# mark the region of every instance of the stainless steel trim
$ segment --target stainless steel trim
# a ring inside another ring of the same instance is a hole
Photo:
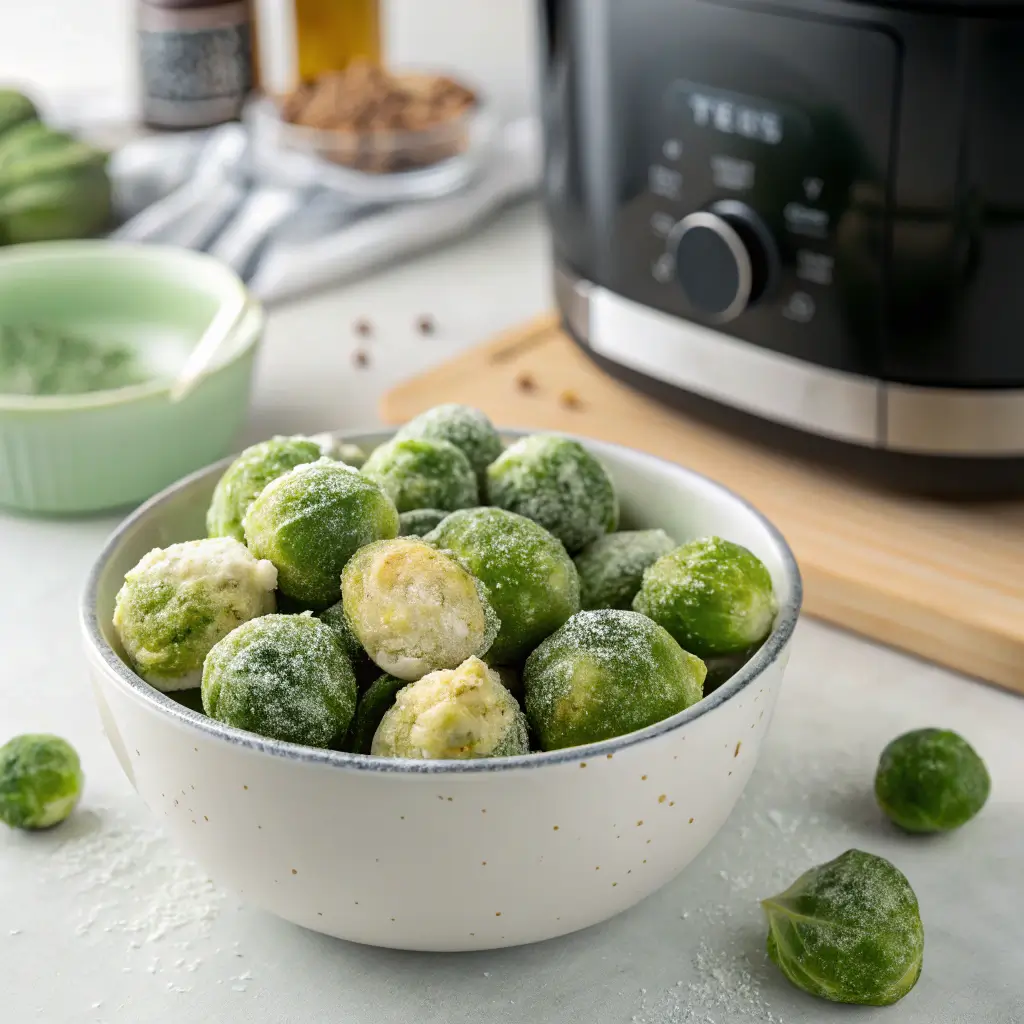
[[[1024,391],[1017,389],[977,389],[927,388],[890,384],[886,386],[887,426],[886,447],[910,453],[936,453],[966,456],[1018,456],[1024,454]]]
[[[838,440],[912,454],[985,457],[1024,457],[1024,389],[970,389],[917,387],[885,382],[812,364],[762,348],[713,329],[647,307],[581,279],[563,267],[556,268],[556,296],[574,336],[603,357],[667,383],[779,423]]]
[[[748,305],[753,285],[753,272],[749,254],[740,236],[729,223],[717,215],[704,211],[689,214],[678,222],[667,240],[667,250],[674,255],[678,275],[679,266],[678,247],[685,234],[694,228],[703,228],[714,232],[728,247],[735,261],[739,278],[737,289],[733,300],[725,310],[710,317],[715,323],[725,323],[740,315]],[[686,294],[685,286],[680,279],[681,290]],[[687,300],[692,302],[687,294]]]
[[[568,326],[575,336],[584,339],[589,338],[589,297],[593,286],[556,264],[554,270],[554,292],[557,304]]]

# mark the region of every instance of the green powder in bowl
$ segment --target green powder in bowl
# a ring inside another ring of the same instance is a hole
[[[99,341],[41,325],[28,324],[0,325],[0,394],[31,396],[71,395],[114,389],[141,383],[151,376],[140,363],[134,348],[114,341]]]

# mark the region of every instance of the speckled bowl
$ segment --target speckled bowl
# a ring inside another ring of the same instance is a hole
[[[189,477],[144,505],[109,539],[90,576],[82,605],[82,624],[95,695],[108,737],[128,777],[162,824],[219,884],[234,889],[246,900],[302,926],[350,940],[394,948],[446,951],[495,948],[546,939],[597,923],[634,905],[670,880],[700,852],[725,822],[753,771],[776,702],[801,601],[801,581],[792,553],[776,529],[751,507],[712,481],[676,465],[616,446],[581,439],[608,466],[619,487],[626,526],[663,527],[680,540],[713,532],[750,547],[769,567],[781,601],[777,624],[763,648],[738,674],[697,705],[647,729],[591,746],[500,760],[422,762],[380,759],[314,749],[263,739],[196,714],[148,686],[123,663],[111,622],[115,596],[125,573],[150,548],[203,535],[203,515],[223,463]],[[377,444],[390,434],[345,436],[359,444]]]

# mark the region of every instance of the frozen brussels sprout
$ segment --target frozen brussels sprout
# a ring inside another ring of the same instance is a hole
[[[868,1005],[887,1005],[897,1002],[913,988],[922,970],[924,935],[917,899],[906,877],[886,859],[857,850],[849,850],[836,859],[806,872],[787,890],[761,902],[769,925],[767,954],[791,983],[809,994],[837,1002]]]
[[[700,700],[706,671],[702,661],[681,648],[666,630],[642,615],[624,610],[594,610],[577,613],[528,657],[524,668],[525,708],[533,733],[545,751],[591,743],[630,733],[670,717]]]
[[[208,535],[212,537],[231,537],[240,541],[244,540],[242,519],[249,506],[269,482],[299,465],[317,461],[322,455],[320,447],[314,440],[302,437],[276,437],[245,449],[231,464],[217,483],[206,517]]]
[[[658,559],[678,546],[662,529],[649,529],[608,534],[592,542],[576,556],[575,563],[580,577],[581,605],[584,610],[604,608],[631,609],[633,599],[640,588],[644,571]]]
[[[455,669],[434,671],[399,691],[394,704],[384,715],[372,742],[371,753],[376,756],[427,759],[460,759],[519,755],[529,751],[526,720],[514,698],[500,682],[497,674],[477,658],[471,657]]]
[[[396,536],[399,516],[391,500],[377,484],[341,463],[324,458],[294,469],[272,481],[251,504],[243,520],[246,542],[256,556],[270,560],[278,569],[278,585],[283,594],[314,609],[323,609],[340,599],[340,574],[348,559],[364,544]]]
[[[500,437],[488,417],[481,411],[467,406],[452,403],[436,406],[415,417],[397,432],[396,437],[400,439],[422,439],[435,441],[440,440],[453,444],[466,455],[482,484],[488,465],[500,455],[503,447]]]
[[[318,613],[316,617],[327,625],[334,631],[336,639],[353,664],[359,659],[367,657],[366,653],[358,639],[352,631],[344,612],[343,602],[339,601]]]
[[[619,506],[613,481],[603,465],[578,442],[561,436],[537,434],[524,438],[507,449],[487,469],[487,493],[490,504],[515,512],[537,522],[561,541],[571,555],[604,534],[615,530],[618,524]]]
[[[428,508],[450,510],[474,506],[480,502],[476,476],[470,463],[462,451],[447,442],[413,439],[395,439],[378,447],[369,457],[361,470],[364,475],[380,484],[394,502],[399,512]]]
[[[416,538],[400,538],[371,544],[359,550],[347,564],[342,575],[343,602],[350,627],[374,662],[384,671],[400,679],[411,681],[438,669],[458,667],[468,656],[486,654],[498,633],[500,622],[491,606],[481,583],[455,558]]]
[[[450,513],[446,510],[424,508],[401,513],[399,517],[400,523],[399,536],[415,536],[422,537],[428,534],[444,520]]]
[[[206,659],[202,683],[203,708],[208,716],[232,726],[274,739],[324,748],[347,731],[356,709],[356,684],[353,671],[331,628],[310,615],[291,616],[274,614],[248,621],[215,645]]]
[[[240,541],[225,537],[191,541],[151,550],[125,577],[125,582],[116,598],[113,625],[133,668],[144,680],[164,692],[199,686],[203,663],[212,646],[243,622],[274,611],[278,574],[272,562],[256,558]]]
[[[893,822],[909,832],[927,833],[953,830],[963,825],[979,812],[987,800],[990,789],[990,778],[984,762],[963,738],[951,731],[928,728],[907,733],[890,742],[881,755],[875,779],[875,794],[880,807]]]
[[[754,554],[740,545],[713,536],[692,541],[663,556],[644,572],[642,585],[633,603],[634,610],[648,616],[668,630],[681,646],[702,658],[736,654],[763,642],[772,629],[778,605],[768,570]]]
[[[329,433],[319,433],[309,438],[320,447],[322,455],[358,469],[365,463],[367,453],[358,445],[338,439]]]
[[[490,602],[501,621],[501,630],[487,654],[488,663],[494,665],[519,663],[546,637],[557,629],[579,610],[579,582],[576,569],[561,543],[538,524],[522,516],[502,509],[485,507],[453,512],[424,540],[442,549],[454,552],[483,584]]]
[[[49,828],[65,820],[77,804],[82,790],[84,779],[77,753],[66,741],[57,736],[42,734],[28,734],[15,737],[0,748],[0,821],[13,828],[33,830]]]
[[[373,738],[385,714],[393,705],[399,691],[410,684],[385,673],[375,680],[359,698],[355,715],[345,748],[354,753],[369,755],[371,751]]]

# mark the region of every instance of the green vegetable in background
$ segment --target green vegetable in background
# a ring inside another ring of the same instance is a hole
[[[887,860],[858,850],[849,850],[836,859],[806,872],[783,892],[761,902],[769,924],[767,954],[792,984],[812,995],[837,1002],[867,1005],[890,1005],[909,993],[920,976],[923,958],[924,936],[917,899],[906,877]]]
[[[875,794],[880,807],[893,822],[909,832],[926,833],[952,830],[960,827],[976,815],[986,802],[990,789],[990,778],[984,762],[969,744],[955,732],[935,729],[921,729],[903,735],[892,741],[882,753],[875,778]]]
[[[2,136],[15,126],[24,122],[38,120],[38,112],[32,101],[25,95],[14,89],[0,89],[0,136]]]
[[[40,121],[33,120],[23,122],[0,135],[0,172],[39,153],[64,147],[73,141],[69,135],[52,129]]]
[[[79,801],[84,779],[77,753],[66,741],[56,736],[41,734],[27,734],[13,738],[0,749],[0,820],[10,827],[35,830],[48,828],[65,820]]]
[[[18,93],[0,90],[0,245],[84,237],[98,234],[109,224],[112,212],[111,186],[107,169],[107,154],[60,131],[52,129],[37,119],[35,108],[27,98]]]

